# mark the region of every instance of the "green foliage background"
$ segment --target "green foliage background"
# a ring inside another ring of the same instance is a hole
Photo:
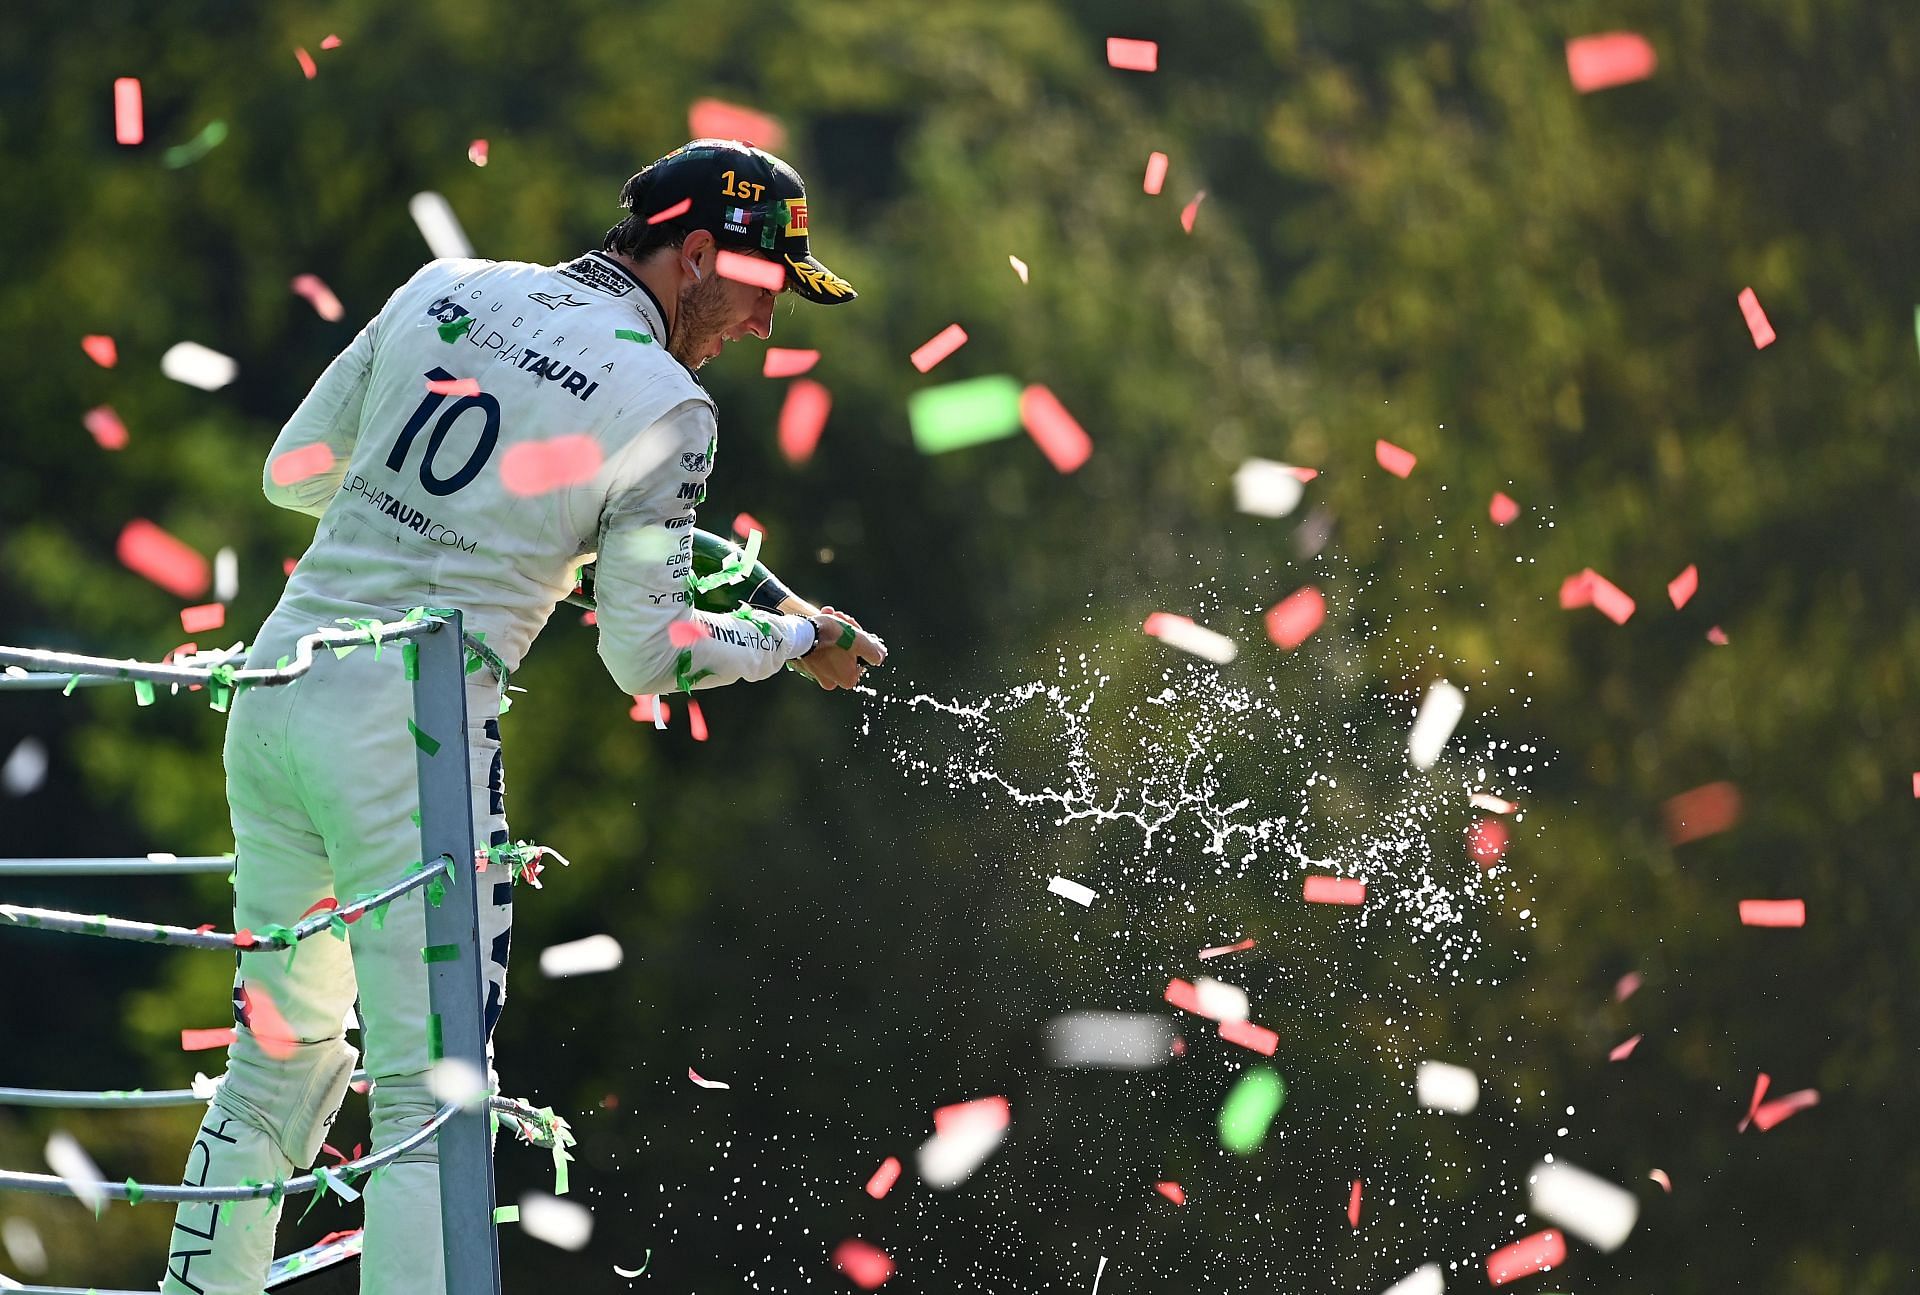
[[[1197,615],[1242,640],[1228,676],[1321,700],[1416,693],[1440,675],[1471,686],[1469,730],[1550,750],[1508,857],[1537,918],[1488,932],[1517,969],[1498,985],[1434,994],[1414,1028],[1431,1055],[1470,1057],[1507,1115],[1475,1125],[1314,1133],[1233,1165],[1213,1145],[1212,1113],[1241,1061],[1213,1051],[1138,1084],[1047,1072],[1037,1042],[1046,1017],[1073,1006],[1151,1010],[1167,974],[1193,974],[1187,943],[1169,943],[1126,979],[1091,975],[1065,932],[1108,922],[1041,902],[1046,876],[1098,873],[1084,841],[900,775],[850,699],[783,681],[709,696],[710,743],[636,727],[565,612],[531,657],[506,735],[513,826],[575,860],[521,906],[516,991],[498,1038],[506,1087],[575,1114],[595,1243],[570,1256],[505,1231],[506,1283],[594,1282],[654,1251],[648,1282],[686,1289],[831,1287],[828,1249],[856,1232],[895,1253],[894,1289],[1085,1290],[1105,1254],[1104,1290],[1378,1290],[1429,1257],[1471,1266],[1521,1230],[1519,1172],[1545,1149],[1644,1190],[1635,1238],[1529,1286],[1596,1292],[1896,1292],[1915,1288],[1917,903],[1911,874],[1916,701],[1914,217],[1920,210],[1920,9],[1858,0],[1524,3],[1520,0],[1018,0],[623,3],[24,4],[0,26],[1,391],[0,640],[153,658],[179,641],[176,603],[114,562],[113,539],[132,516],[242,559],[229,639],[264,619],[311,526],[258,497],[265,447],[324,363],[426,254],[405,210],[414,191],[444,192],[482,255],[554,262],[598,241],[625,175],[686,138],[686,104],[712,94],[777,114],[811,193],[818,250],[863,293],[850,309],[780,309],[775,344],[819,348],[834,410],[818,456],[792,469],[772,444],[781,391],[744,346],[709,368],[726,448],[706,524],[754,512],[781,573],[887,635],[891,691],[978,696],[1094,653],[1117,694],[1158,686],[1168,653],[1136,632],[1151,609]],[[35,733],[53,749],[48,786],[0,806],[13,854],[226,850],[217,716],[187,697],[144,708],[104,690],[0,706],[0,746]],[[184,1084],[177,1030],[225,1020],[224,964],[24,934],[0,938],[0,1083],[74,1087]],[[1063,478],[1022,440],[929,460],[907,438],[906,396],[931,382],[1000,371],[1051,387],[1093,435],[1094,458]],[[877,1162],[924,1137],[929,1107],[993,1091],[1014,1095],[1014,1137],[968,1189],[870,1202],[856,1189]],[[48,1240],[51,1282],[150,1285],[168,1216],[16,1198]],[[1406,1103],[1403,1075],[1332,1063],[1315,1043],[1370,1027],[1363,1008],[1273,1002],[1291,1106]],[[9,883],[5,899],[199,922],[223,905],[218,879],[202,883]],[[1340,961],[1344,937],[1251,885],[1226,886],[1179,940],[1292,930],[1278,952]],[[171,1178],[190,1137],[194,1115],[64,1119],[116,1177]],[[1583,97],[1568,87],[1563,40],[1617,27],[1647,34],[1662,62],[1649,82]],[[1673,849],[1659,827],[1664,798],[1719,778],[1740,784],[1747,808],[1733,832]],[[1294,519],[1236,514],[1229,477],[1252,454],[1322,469]],[[526,951],[604,929],[623,941],[627,964],[593,983],[540,981]],[[1264,642],[1257,614],[1309,579],[1329,589],[1329,625],[1291,658]],[[185,338],[237,356],[240,381],[211,396],[160,377],[158,354]],[[1823,1100],[1765,1137],[1733,1133],[1757,1071]],[[1591,565],[1639,600],[1625,627],[1556,605],[1561,579]],[[0,1110],[0,1164],[34,1169],[52,1118]],[[1742,929],[1739,898],[1804,895],[1804,931]],[[110,83],[144,82],[148,143],[113,144]],[[1440,1226],[1387,1202],[1397,1173],[1434,1174]],[[905,352],[957,319],[969,344],[925,379]],[[1157,75],[1108,69],[1107,34],[1158,39]],[[333,285],[349,320],[326,325],[285,286],[304,271]],[[105,455],[79,423],[100,402],[125,417],[129,446]],[[1781,339],[1756,353],[1734,302],[1754,286]],[[544,1183],[537,1157],[502,1149],[502,1199]],[[179,170],[160,156],[218,118],[228,141]],[[1373,466],[1376,437],[1420,456],[1405,482]],[[83,333],[115,335],[121,364],[100,370],[77,347]],[[1466,808],[1435,828],[1438,857],[1457,867]],[[1359,1237],[1341,1217],[1350,1176],[1373,1193]],[[1701,592],[1676,613],[1662,586],[1693,562]],[[1250,749],[1222,776],[1258,787],[1273,764]],[[1173,158],[1165,194],[1139,191],[1150,149]],[[687,1064],[736,1081],[731,1095],[689,1089]],[[1495,489],[1526,508],[1505,530],[1486,520]],[[288,1240],[351,1224],[328,1203]],[[1187,1184],[1185,1212],[1151,1194],[1161,1176]],[[1615,1005],[1613,979],[1633,968],[1648,988]],[[1607,1047],[1644,1032],[1632,1062],[1608,1066]],[[1102,900],[1138,919],[1154,897]],[[1190,236],[1178,208],[1206,190]]]

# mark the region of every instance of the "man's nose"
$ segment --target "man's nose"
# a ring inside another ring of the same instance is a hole
[[[762,296],[753,313],[747,321],[746,326],[753,335],[763,340],[771,339],[772,331],[772,316],[775,299],[774,294],[768,293]]]

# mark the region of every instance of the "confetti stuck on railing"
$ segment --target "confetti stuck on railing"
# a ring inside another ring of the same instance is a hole
[[[712,98],[701,98],[690,104],[688,110],[688,125],[691,139],[706,138],[743,141],[774,153],[781,152],[786,142],[785,127],[774,117],[734,103]]]
[[[1487,1268],[1491,1285],[1503,1285],[1536,1273],[1548,1271],[1565,1261],[1567,1254],[1564,1239],[1558,1231],[1551,1229],[1525,1237],[1496,1251],[1487,1259]]]
[[[1763,349],[1776,341],[1776,334],[1752,287],[1744,287],[1738,297],[1738,303],[1756,349]]]
[[[1528,1178],[1529,1211],[1603,1252],[1612,1252],[1624,1243],[1638,1219],[1638,1199],[1630,1192],[1565,1160],[1536,1162]]]
[[[616,938],[607,934],[597,934],[551,946],[540,951],[539,962],[541,973],[550,980],[606,972],[619,967],[623,960],[623,949]]]
[[[111,406],[101,405],[87,411],[83,418],[83,425],[101,448],[108,451],[117,451],[125,447],[129,438],[127,430],[119,415]]]
[[[162,355],[160,368],[167,378],[207,391],[218,390],[234,381],[238,373],[238,363],[230,357],[196,342],[177,342]]]
[[[1566,42],[1565,53],[1569,76],[1574,89],[1583,94],[1648,79],[1657,69],[1657,55],[1650,43],[1642,36],[1629,32],[1608,32],[1570,39]]]
[[[763,376],[774,379],[796,377],[810,371],[817,363],[820,357],[819,350],[770,347],[765,352],[763,360]]]
[[[1116,69],[1151,73],[1157,70],[1158,45],[1156,41],[1108,36],[1106,40],[1106,54],[1109,65]]]
[[[1283,650],[1294,651],[1324,624],[1326,609],[1325,600],[1318,588],[1310,585],[1296,590],[1266,612],[1264,622],[1269,638]]]
[[[151,522],[140,518],[126,523],[116,542],[116,557],[130,570],[180,598],[196,598],[205,595],[211,580],[210,566],[206,558],[194,549]]]
[[[859,1238],[848,1238],[838,1244],[833,1253],[833,1265],[856,1286],[869,1291],[876,1289],[887,1281],[894,1272],[894,1262],[884,1251]]]
[[[874,1199],[883,1199],[899,1179],[902,1169],[901,1161],[896,1156],[888,1156],[868,1180],[863,1190]]]
[[[1169,160],[1164,152],[1154,151],[1150,153],[1143,179],[1143,191],[1149,195],[1157,195],[1161,193],[1167,173]]]
[[[1424,1108],[1462,1115],[1472,1113],[1479,1101],[1480,1087],[1477,1075],[1470,1069],[1449,1063],[1423,1059],[1417,1066],[1415,1078],[1416,1101]]]
[[[785,265],[755,256],[720,249],[716,254],[716,273],[721,277],[739,282],[771,292],[779,292],[785,284],[787,272]]]
[[[337,322],[344,317],[344,307],[328,286],[316,274],[304,273],[294,277],[290,285],[292,291],[309,302],[319,317],[328,322]]]
[[[910,361],[919,372],[926,373],[962,346],[968,339],[966,332],[959,324],[955,323],[947,326],[911,353]]]
[[[787,392],[779,414],[777,440],[782,454],[788,462],[796,465],[806,462],[815,451],[831,409],[832,399],[828,389],[814,380],[801,378],[792,383]]]

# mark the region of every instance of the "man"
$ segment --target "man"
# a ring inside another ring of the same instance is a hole
[[[695,610],[688,594],[691,525],[717,450],[715,406],[692,372],[744,335],[767,339],[777,289],[830,305],[856,294],[811,254],[804,185],[784,161],[734,141],[696,140],[630,178],[620,197],[630,214],[607,233],[602,249],[557,266],[440,259],[415,274],[323,374],[275,442],[263,486],[272,503],[319,517],[316,536],[256,639],[248,664],[270,666],[306,634],[348,618],[394,619],[412,606],[456,606],[489,666],[468,676],[475,841],[507,845],[498,718],[505,683],[587,557],[597,551],[599,655],[622,692],[639,695],[767,678],[792,660],[826,689],[850,687],[886,654],[879,640],[827,614],[727,617]],[[230,1066],[189,1157],[185,1181],[206,1185],[275,1181],[311,1167],[356,1064],[341,1023],[358,996],[376,1149],[399,1140],[430,1117],[424,902],[412,895],[354,924],[347,940],[309,939],[296,953],[241,953]],[[324,655],[298,683],[245,692],[233,702],[224,754],[236,847],[235,928],[291,923],[330,896],[346,900],[399,881],[419,855],[411,693],[396,650]],[[431,1141],[367,1183],[362,1290],[373,1295],[440,1295],[444,1287],[436,1152]],[[259,1295],[269,1265],[280,1207],[262,1202],[231,1209],[185,1204],[176,1214],[165,1293]],[[488,949],[486,1020],[489,1033],[504,1000],[512,882],[498,869],[482,875],[482,942]],[[726,276],[772,266],[778,289]]]

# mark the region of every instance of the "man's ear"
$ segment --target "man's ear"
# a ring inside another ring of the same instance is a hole
[[[703,274],[707,273],[711,268],[717,248],[717,243],[711,231],[700,229],[689,232],[684,238],[681,250],[683,255],[700,267]]]

